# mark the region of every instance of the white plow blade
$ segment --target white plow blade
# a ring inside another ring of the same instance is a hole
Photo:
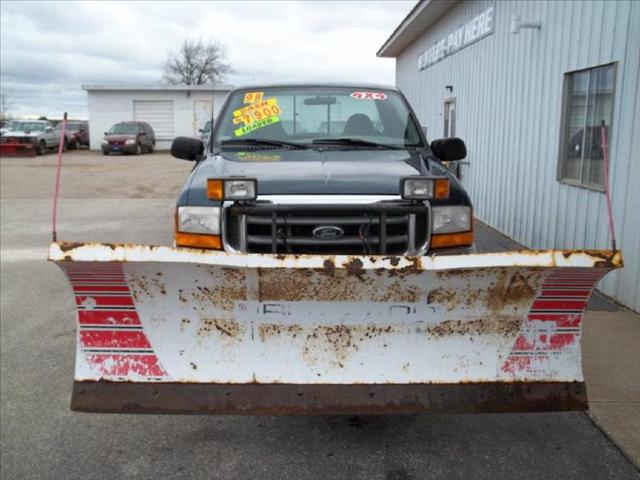
[[[593,287],[604,274],[621,265],[620,257],[609,252],[525,252],[414,258],[236,255],[159,247],[123,245],[51,245],[50,258],[64,270],[73,288],[78,311],[77,381],[178,382],[200,383],[385,384],[540,381],[563,382],[582,381],[579,338],[582,316]]]

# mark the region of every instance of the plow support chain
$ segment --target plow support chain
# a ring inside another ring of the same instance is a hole
[[[53,243],[48,257],[63,270],[71,286],[77,310],[77,355],[72,410],[95,412],[184,413],[389,413],[545,411],[587,409],[580,352],[581,323],[588,300],[596,283],[608,272],[623,265],[620,254],[609,251],[536,251],[425,257],[389,257],[246,255],[142,245]]]

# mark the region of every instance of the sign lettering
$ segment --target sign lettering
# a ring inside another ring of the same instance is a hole
[[[428,49],[419,54],[418,59],[418,69],[422,70],[457,52],[494,32],[494,17],[495,7],[491,6],[486,10],[452,32],[443,37]]]

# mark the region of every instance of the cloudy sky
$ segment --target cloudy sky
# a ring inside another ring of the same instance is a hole
[[[80,89],[81,84],[112,83],[143,84],[160,82],[162,65],[169,51],[176,49],[184,39],[218,40],[226,44],[233,72],[227,76],[227,83],[238,85],[255,81],[346,80],[394,83],[394,59],[377,59],[376,51],[413,6],[416,1],[290,2],[137,2],[16,2],[3,0],[0,4],[0,71],[2,87],[9,102],[7,110],[14,115],[44,115],[58,118],[65,109],[74,117],[86,117],[86,93]]]

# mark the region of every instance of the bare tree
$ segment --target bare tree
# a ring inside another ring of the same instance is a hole
[[[225,73],[230,72],[230,66],[227,61],[226,46],[219,41],[210,41],[205,44],[201,40],[195,41],[185,40],[177,51],[169,53],[163,68],[164,72],[163,79],[166,83],[173,85],[200,85],[211,84],[222,79]]]

